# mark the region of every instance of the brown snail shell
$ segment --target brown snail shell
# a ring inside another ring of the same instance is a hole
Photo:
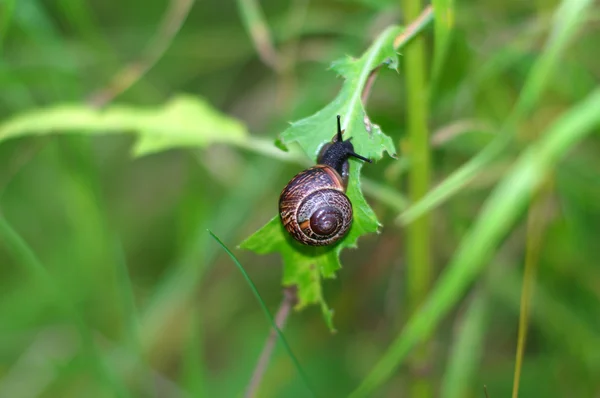
[[[352,156],[370,162],[370,160],[355,153],[350,140],[343,141],[339,115],[337,140],[324,146],[318,159],[319,164],[301,172],[292,178],[283,190],[280,196],[279,205],[280,218],[285,228],[295,240],[303,244],[313,246],[321,246],[333,244],[343,238],[350,228],[353,218],[352,204],[345,194],[348,180],[349,166],[348,158]]]
[[[279,205],[281,219],[284,226],[294,239],[306,245],[319,246],[332,244],[343,237],[351,226],[353,213],[351,202],[345,194],[345,186],[339,173],[327,165],[317,165],[298,174],[291,180],[281,193]]]

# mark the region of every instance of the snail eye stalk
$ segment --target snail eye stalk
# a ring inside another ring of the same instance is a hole
[[[361,160],[365,161],[369,163],[372,163],[372,160],[362,156],[354,152],[347,153],[349,154],[347,155],[352,156]]]
[[[337,115],[337,128],[338,126],[337,134],[338,142],[342,142],[343,140],[341,126],[341,116],[339,115]]]

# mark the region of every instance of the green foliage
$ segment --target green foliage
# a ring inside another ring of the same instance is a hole
[[[597,396],[600,353],[598,238],[600,234],[600,137],[598,132],[598,3],[587,0],[521,2],[432,0],[436,11],[397,37],[398,74],[391,49],[380,50],[379,69],[365,106],[358,98],[369,54],[384,37],[378,34],[392,23],[408,26],[407,4],[415,14],[423,7],[415,0],[238,1],[227,9],[218,0],[130,1],[118,3],[95,0],[28,1],[0,0],[0,359],[0,397],[240,396],[246,389],[262,349],[273,330],[251,293],[252,284],[278,322],[285,317],[280,282],[301,284],[299,302],[322,305],[331,328],[332,319],[323,297],[335,312],[336,335],[328,334],[319,311],[288,311],[284,333],[318,396],[405,396],[430,398],[434,390],[446,396],[483,397],[482,385],[487,385],[490,398],[511,396],[522,284],[536,282],[518,396],[556,398]],[[314,163],[318,148],[333,137],[337,112],[364,154],[380,161],[366,165],[352,159],[351,197],[355,205],[367,197],[360,224],[339,246],[308,252],[294,248],[274,214],[278,195],[291,176]],[[426,50],[422,62],[428,94],[425,112],[431,145],[430,188],[423,201],[408,200],[412,175],[428,178],[414,166],[407,123],[419,97],[408,93],[407,66],[414,61],[407,47],[420,34]],[[422,307],[414,311],[408,298],[418,287],[407,274],[422,263],[409,257],[409,224],[427,214],[431,221],[424,235],[430,243],[432,286]],[[305,398],[308,391],[284,346],[276,346],[257,397]],[[206,231],[215,231],[226,247],[233,247],[268,221],[254,247],[261,255],[279,244],[281,253],[261,256],[245,249],[235,252],[252,283],[246,282]],[[525,225],[533,209],[545,219],[535,282],[522,270],[531,233]],[[363,112],[387,134],[369,137],[362,122]],[[529,199],[542,181],[547,199],[542,207]],[[85,99],[114,97],[103,109],[94,109]],[[386,135],[395,143],[399,160],[380,155],[384,150],[395,153]],[[313,264],[301,269],[281,268],[285,264]],[[158,153],[131,160],[131,143],[136,154]],[[358,249],[341,250],[353,241]]]
[[[2,51],[2,47],[5,35],[10,25],[14,10],[16,0],[5,0],[0,5],[0,54]]]
[[[105,109],[100,110],[84,105],[60,105],[26,112],[0,124],[0,141],[27,135],[65,133],[95,134],[120,133],[136,133],[138,140],[133,152],[138,156],[178,147],[201,147],[216,143],[230,143],[242,141],[246,135],[245,127],[237,121],[220,113],[207,103],[204,99],[187,95],[174,98],[163,106],[152,108],[144,108],[132,106],[112,105]]]
[[[482,358],[484,339],[489,321],[488,317],[490,308],[489,295],[481,291],[487,288],[484,282],[478,293],[473,295],[463,316],[454,330],[452,353],[449,357],[440,395],[443,398],[461,398],[466,396],[474,383],[477,367]]]
[[[476,277],[480,275],[501,240],[521,213],[535,190],[559,160],[576,144],[600,126],[600,90],[596,90],[587,98],[556,121],[536,144],[530,146],[519,158],[511,170],[493,191],[481,211],[480,215],[465,237],[421,309],[410,319],[384,356],[379,361],[369,375],[351,396],[356,397],[367,396],[388,377],[415,344],[429,336],[434,327],[452,307]]]
[[[293,123],[282,134],[282,139],[285,144],[297,142],[307,155],[315,161],[321,146],[332,140],[335,133],[335,125],[336,115],[341,115],[345,139],[353,138],[352,142],[356,152],[364,156],[376,159],[381,158],[383,150],[395,157],[395,150],[391,138],[383,134],[379,126],[371,123],[364,108],[361,97],[371,71],[383,64],[393,69],[397,68],[398,60],[393,45],[394,38],[402,31],[397,27],[391,27],[382,33],[368,50],[358,59],[346,58],[333,63],[332,69],[342,76],[345,80],[340,92],[333,101],[320,111],[309,117]],[[277,216],[240,245],[244,248],[249,249],[261,254],[278,252],[282,254],[284,265],[283,285],[298,285],[298,309],[313,303],[320,304],[328,327],[333,331],[332,312],[326,305],[321,285],[321,278],[333,278],[340,266],[339,255],[344,248],[356,248],[358,238],[368,233],[376,232],[379,225],[376,216],[361,192],[359,179],[362,162],[352,162],[350,172],[347,194],[353,205],[353,223],[347,235],[333,247],[310,247],[299,244],[289,237]]]
[[[547,42],[541,55],[537,60],[529,73],[525,84],[519,95],[518,100],[507,117],[495,140],[431,191],[422,199],[401,214],[398,219],[400,223],[407,224],[441,204],[467,184],[487,165],[500,156],[509,144],[514,136],[517,123],[528,114],[539,100],[551,77],[558,70],[560,57],[566,49],[567,45],[581,27],[585,15],[585,9],[592,5],[592,0],[564,0],[554,15],[554,22],[553,31]]]
[[[454,0],[434,0],[432,4],[435,10],[436,15],[434,23],[434,43],[435,43],[433,60],[432,77],[433,84],[438,84],[442,71],[450,46],[455,20]]]

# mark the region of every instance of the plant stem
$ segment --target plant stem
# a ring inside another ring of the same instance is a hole
[[[409,139],[407,154],[411,161],[412,166],[409,171],[408,179],[409,183],[409,198],[412,203],[416,203],[428,192],[430,183],[430,149],[427,123],[428,111],[428,99],[425,72],[427,68],[425,58],[425,44],[423,36],[417,36],[405,47],[404,54],[407,97],[407,128]],[[430,221],[428,215],[423,215],[407,227],[406,242],[408,305],[410,313],[413,314],[426,298],[430,285],[432,270],[430,252]],[[426,342],[416,349],[413,359],[410,391],[409,396],[419,398],[432,396],[432,388],[426,379],[425,373],[429,363],[428,344]],[[400,0],[406,20],[410,21],[416,19],[421,12],[422,8],[421,0]]]
[[[251,398],[255,396],[258,390],[263,377],[267,369],[277,338],[277,332],[275,329],[271,329],[253,373],[245,393],[245,398]],[[288,317],[297,299],[295,287],[289,287],[284,289],[282,301],[275,317],[275,323],[281,331],[284,327]]]
[[[520,379],[529,323],[530,311],[540,254],[543,241],[543,237],[548,217],[545,206],[550,192],[550,182],[548,182],[538,190],[529,208],[527,220],[527,238],[524,275],[521,293],[520,308],[517,348],[515,356],[515,366],[513,382],[512,398],[518,398]]]
[[[316,397],[317,395],[312,387],[306,374],[292,350],[283,333],[274,319],[253,282],[239,261],[231,251],[215,234],[208,230],[209,233],[212,237],[232,259],[238,269],[242,274],[262,308],[271,325],[296,368],[311,396]],[[296,297],[293,293],[292,297]]]
[[[281,69],[281,58],[276,49],[265,17],[258,1],[259,0],[238,0],[238,9],[244,25],[250,36],[259,57],[263,63],[278,73]]]

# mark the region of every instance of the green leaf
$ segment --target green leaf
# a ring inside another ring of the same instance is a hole
[[[300,309],[310,304],[320,304],[322,308],[325,322],[330,330],[334,331],[332,318],[333,314],[324,301],[321,285],[321,276],[334,278],[336,269],[341,268],[337,251],[330,247],[324,247],[308,248],[295,241],[285,230],[277,215],[239,246],[263,255],[264,253],[281,252],[284,264],[283,275],[283,286],[297,285],[298,303],[295,309]]]
[[[353,136],[353,144],[356,152],[372,159],[380,159],[385,151],[395,157],[395,149],[391,138],[385,135],[378,126],[371,123],[362,104],[361,95],[371,72],[384,63],[392,69],[397,69],[398,59],[393,46],[394,39],[402,30],[398,27],[390,27],[381,34],[367,51],[358,60],[348,57],[332,63],[332,69],[342,76],[345,80],[339,93],[332,102],[314,115],[293,123],[280,135],[285,145],[295,141],[314,162],[321,147],[332,139],[336,131],[336,115],[341,114],[345,140]],[[283,285],[298,285],[298,309],[310,304],[320,304],[327,325],[333,331],[332,312],[327,306],[324,299],[321,284],[321,278],[335,278],[335,272],[341,268],[339,257],[341,251],[346,248],[356,247],[358,238],[368,233],[377,232],[380,225],[373,211],[362,195],[359,178],[362,162],[352,160],[347,194],[353,205],[354,214],[352,227],[346,236],[332,247],[311,247],[302,245],[293,240],[285,230],[277,216],[239,246],[262,254],[276,252],[281,253],[284,263]]]
[[[222,114],[202,98],[186,95],[179,95],[160,107],[142,107],[122,105],[112,105],[102,110],[84,105],[60,105],[28,111],[0,124],[0,141],[23,136],[62,133],[100,134],[121,133],[128,132],[137,134],[138,140],[134,148],[135,155],[139,156],[176,147],[203,146],[219,142],[232,143],[244,140],[247,134],[244,124]]]

